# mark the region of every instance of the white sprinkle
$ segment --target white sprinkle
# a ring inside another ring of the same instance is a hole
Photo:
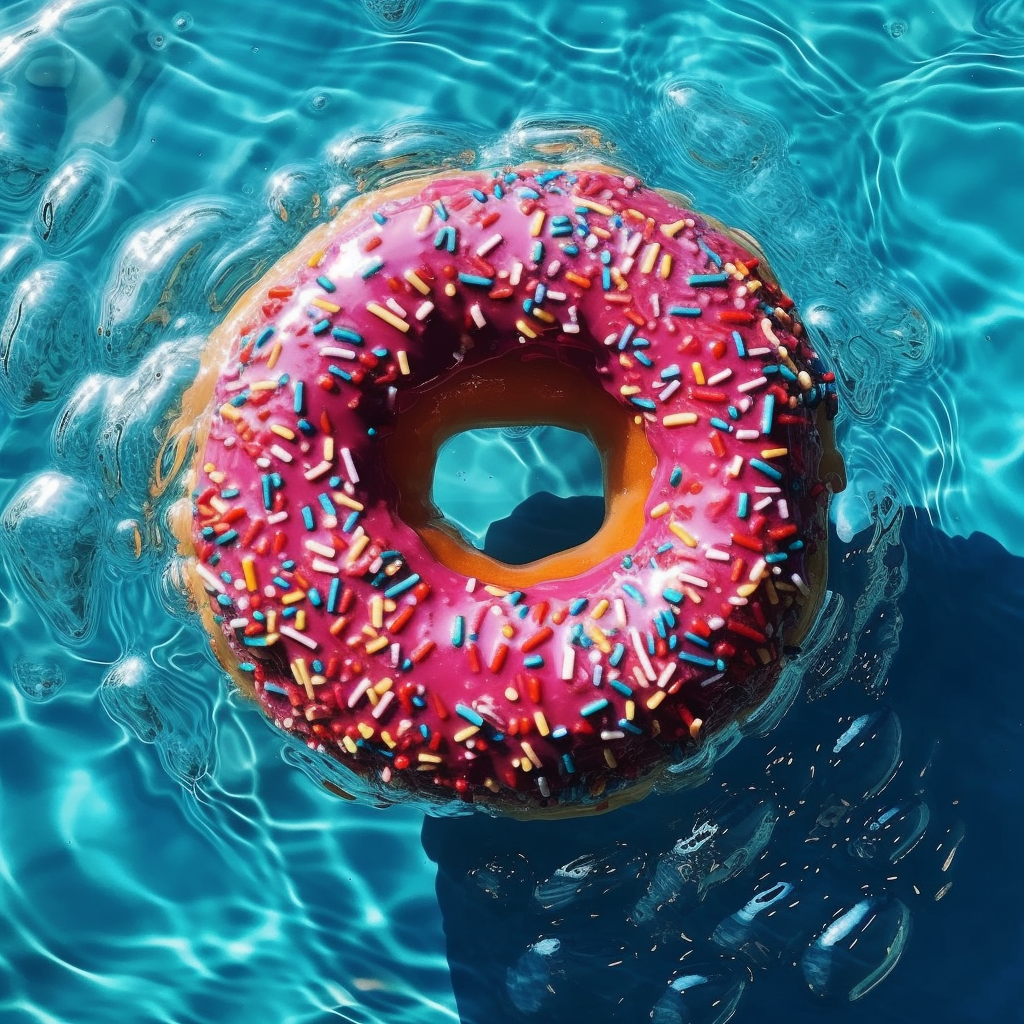
[[[743,460],[742,456],[737,455],[732,460],[726,471],[727,475],[732,478],[737,478],[741,471],[743,464]]]
[[[566,301],[567,297],[566,293],[558,291],[549,290],[546,294],[546,299],[551,301],[560,302]]]
[[[365,677],[356,687],[348,699],[347,706],[352,709],[356,704],[365,694],[369,689],[371,685],[369,677]]]
[[[632,256],[627,256],[620,265],[619,269],[621,276],[627,276],[631,270],[634,264],[634,260]]]
[[[771,354],[771,349],[767,347],[759,347],[746,350],[748,355],[748,356],[757,357]]]
[[[332,346],[319,348],[319,354],[323,357],[329,357],[349,360],[353,360],[357,358],[356,350]]]
[[[314,467],[308,470],[304,474],[304,478],[308,481],[314,481],[326,474],[331,468],[331,462],[324,460]]]
[[[643,689],[649,688],[649,684],[645,676],[640,667],[641,666],[634,665],[631,670],[638,686]]]
[[[337,556],[337,552],[332,546],[321,543],[315,540],[306,540],[305,545],[306,549],[325,558],[332,559]]]
[[[554,260],[548,265],[546,273],[548,277],[555,277],[559,272],[561,268],[561,264],[559,260]]]
[[[580,331],[580,326],[576,323],[570,322],[568,323],[562,323],[561,326],[564,333],[571,334],[578,334]]]
[[[764,385],[768,383],[767,378],[763,375],[753,380],[745,382],[737,386],[737,390],[741,392],[747,392]]]
[[[335,575],[339,574],[339,568],[335,565],[318,558],[314,558],[312,562],[312,570],[320,572]]]
[[[386,300],[386,305],[394,312],[402,318],[408,318],[408,313],[393,297]]]
[[[614,601],[614,606],[616,614],[616,621],[619,628],[625,628],[627,624],[627,615],[624,600],[617,597]]]
[[[782,489],[776,486],[764,485],[755,486],[755,493],[764,494],[780,494]]]
[[[288,452],[278,445],[275,444],[271,446],[270,451],[276,457],[287,463],[291,463],[293,460],[293,456]]]
[[[735,433],[736,439],[742,441],[751,440],[755,440],[760,437],[760,433],[758,430],[750,429],[738,429]]]
[[[348,447],[341,448],[341,457],[347,475],[352,484],[358,484],[360,479],[355,467],[351,452]]]
[[[663,689],[677,668],[678,662],[674,661],[668,663],[658,676],[656,686]]]
[[[425,301],[416,310],[415,317],[418,321],[422,321],[434,310],[434,304],[430,301]]]
[[[681,382],[678,378],[674,379],[664,387],[659,396],[660,401],[665,402],[681,387]]]
[[[604,345],[609,347],[617,343],[619,337],[618,333],[612,333],[605,337],[603,341]]]
[[[789,519],[789,514],[788,501],[785,499],[778,499],[777,506],[779,514],[782,519]]]
[[[727,600],[730,604],[736,607],[742,607],[748,605],[748,600],[749,599],[737,596],[732,596]]]
[[[509,283],[513,286],[517,286],[520,282],[523,269],[523,265],[520,261],[516,261],[513,266],[509,279]]]
[[[729,553],[715,548],[709,547],[705,549],[705,557],[711,560],[725,562],[727,562],[731,560]]]
[[[600,734],[601,740],[607,742],[624,738],[625,734],[620,730],[603,730]]]
[[[659,318],[661,314],[660,311],[660,296],[654,293],[651,297],[651,301],[654,318]]]
[[[800,576],[794,573],[791,577],[792,582],[795,584],[802,594],[802,595],[806,597],[810,595],[810,589]]]
[[[769,341],[776,346],[780,346],[780,341],[774,333],[771,322],[768,318],[763,318],[761,321],[761,327],[764,334]]]
[[[288,518],[288,513],[285,509],[279,512],[270,514],[267,517],[268,524],[273,525],[286,521]]]
[[[282,625],[277,628],[279,633],[302,644],[311,650],[317,650],[319,646],[317,641],[302,633],[286,625]]]
[[[648,680],[654,681],[657,677],[649,658],[641,637],[637,629],[633,626],[630,630],[630,634],[634,649],[643,668],[644,674]]]
[[[538,788],[544,798],[548,798],[551,794],[549,786],[546,778],[542,776],[538,776],[536,780]]]
[[[477,584],[477,579],[472,577],[467,580],[465,588],[467,593],[472,593],[475,591]]]
[[[726,368],[708,378],[707,383],[708,386],[715,386],[721,383],[727,379],[732,375],[732,371],[730,368]]]
[[[564,681],[570,681],[573,679],[575,666],[575,648],[569,644],[564,647],[560,678]]]
[[[719,616],[712,616],[706,620],[709,628],[713,631],[720,629],[725,625],[725,619]]]
[[[699,577],[684,573],[680,573],[679,578],[682,582],[703,588],[707,588],[709,585],[708,581]]]
[[[496,247],[503,242],[503,236],[499,233],[495,233],[478,247],[476,251],[476,256],[484,257]]]
[[[755,562],[751,569],[748,577],[751,582],[757,582],[764,573],[767,563],[762,557]]]
[[[271,465],[270,460],[264,456],[260,456],[256,461],[256,465],[261,469],[269,469]]]
[[[765,497],[753,504],[754,511],[760,511],[768,506],[772,503],[773,499],[770,495]]]
[[[232,629],[243,629],[250,624],[247,618],[242,617],[230,620],[228,624]]]
[[[394,698],[394,690],[388,690],[371,712],[372,717],[378,720],[381,718]]]
[[[485,326],[487,322],[479,304],[475,303],[470,308],[470,313],[473,320],[477,327],[481,328]]]
[[[639,248],[643,240],[643,236],[641,232],[636,232],[631,237],[625,247],[626,251],[629,256],[634,256]]]
[[[202,564],[196,563],[196,570],[203,580],[206,585],[208,590],[212,590],[221,593],[226,593],[226,589],[224,583],[204,566]]]
[[[592,233],[587,236],[585,243],[584,243],[587,249],[592,250],[596,248],[600,242],[599,237],[595,234]]]

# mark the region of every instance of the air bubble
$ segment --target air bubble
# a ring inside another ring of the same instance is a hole
[[[885,28],[888,34],[894,39],[900,38],[909,30],[909,26],[907,22],[902,20],[897,19],[886,23]]]
[[[175,15],[172,20],[175,30],[183,33],[189,31],[194,25],[194,18],[189,12],[183,11]]]
[[[53,698],[65,684],[66,678],[63,668],[52,660],[35,661],[25,658],[19,658],[14,665],[14,679],[19,689],[26,698],[37,703],[43,703]]]
[[[160,50],[164,48],[166,44],[166,38],[162,33],[156,32],[151,32],[147,38],[150,46],[155,50]]]

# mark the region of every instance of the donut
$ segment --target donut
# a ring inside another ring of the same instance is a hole
[[[526,167],[435,176],[364,196],[312,232],[244,295],[208,342],[202,371],[188,397],[198,424],[189,516],[179,532],[190,561],[190,582],[221,661],[274,725],[338,760],[377,796],[434,804],[463,800],[493,812],[528,816],[603,810],[645,794],[665,769],[762,704],[812,622],[824,595],[828,498],[843,483],[830,425],[838,404],[835,377],[824,370],[794,308],[752,242],[635,179],[607,168]],[[430,501],[437,450],[450,436],[474,426],[558,425],[589,434],[602,457],[606,513],[598,533],[584,544],[524,565],[504,564],[467,544]]]

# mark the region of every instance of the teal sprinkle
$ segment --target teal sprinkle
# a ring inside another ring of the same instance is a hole
[[[544,664],[544,658],[540,655],[531,655],[524,659],[524,666],[527,668],[541,668]]]

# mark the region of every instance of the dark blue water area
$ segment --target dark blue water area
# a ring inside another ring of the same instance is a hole
[[[789,863],[780,867],[769,858],[669,921],[660,932],[629,920],[656,863],[717,790],[715,777],[703,789],[664,796],[594,819],[528,823],[480,818],[425,820],[423,845],[438,865],[438,889],[456,998],[465,1022],[644,1020],[674,974],[694,970],[731,972],[747,981],[735,1019],[766,1021],[929,1021],[935,1024],[1024,1020],[1024,878],[1019,867],[1024,841],[1024,722],[1019,692],[1024,616],[1024,562],[984,535],[951,540],[913,513],[903,523],[909,582],[900,602],[903,618],[900,652],[891,665],[887,693],[876,701],[862,694],[858,712],[890,710],[902,724],[901,772],[884,795],[895,802],[915,791],[933,806],[927,836],[892,870],[852,857],[836,830],[817,842],[807,842],[831,782],[808,785],[794,814],[780,822],[772,842]],[[913,910],[910,937],[897,969],[862,1002],[814,997],[795,961],[815,930],[813,913],[791,929],[780,925],[768,960],[749,969],[710,940],[711,933],[752,893],[750,874],[773,879],[803,877],[806,891],[819,884],[848,906],[858,893],[896,895]],[[763,772],[771,752],[786,751],[797,774],[821,762],[820,737],[836,734],[836,717],[852,704],[849,690],[798,706],[767,739],[746,739],[716,776],[750,782],[760,797],[780,794],[786,783]],[[552,915],[537,903],[533,887],[578,858],[606,852],[620,843],[618,873],[629,876],[629,854],[646,853],[646,872],[617,888],[605,880],[582,890]],[[529,946],[555,936],[560,945],[549,972],[521,958]],[[716,1012],[697,999],[692,1006],[665,1021],[714,1021]],[[509,969],[519,976],[519,998],[538,1007],[528,1016],[510,997]],[[944,872],[945,857],[955,846],[954,863]],[[935,897],[951,879],[954,883],[937,903]],[[502,853],[511,849],[523,855],[512,861]]]

